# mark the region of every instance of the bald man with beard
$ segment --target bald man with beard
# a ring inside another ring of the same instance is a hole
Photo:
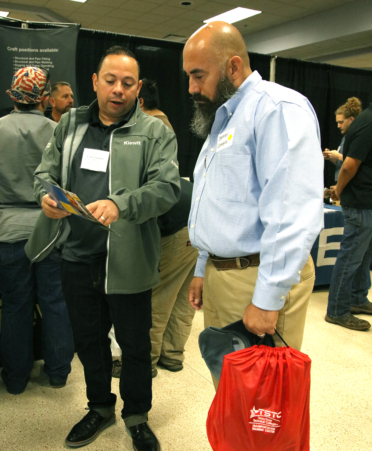
[[[323,162],[317,117],[308,99],[294,91],[273,83],[264,81],[257,71],[252,72],[244,40],[235,26],[222,22],[212,22],[199,29],[186,43],[183,55],[184,69],[189,78],[189,91],[195,103],[195,112],[192,122],[192,131],[206,140],[195,167],[193,196],[189,222],[190,240],[200,250],[195,275],[189,290],[189,301],[196,310],[204,307],[205,326],[223,327],[242,318],[246,328],[257,335],[274,334],[276,328],[292,348],[301,349],[308,302],[313,288],[315,275],[310,250],[323,225]],[[281,342],[274,337],[278,346]]]

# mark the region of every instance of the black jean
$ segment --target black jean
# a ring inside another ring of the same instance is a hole
[[[66,261],[62,261],[62,285],[67,304],[74,337],[75,348],[83,365],[87,390],[88,405],[90,409],[112,406],[116,401],[116,397],[111,391],[112,358],[108,334],[113,323],[117,341],[122,351],[122,373],[120,379],[120,394],[124,402],[122,416],[126,421],[127,426],[140,423],[147,420],[147,413],[151,408],[152,397],[151,352],[150,330],[152,325],[151,314],[151,290],[134,294],[105,294],[104,289],[106,259],[92,261],[88,264]]]

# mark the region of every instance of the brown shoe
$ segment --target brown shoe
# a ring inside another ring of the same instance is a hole
[[[356,306],[352,306],[350,309],[350,312],[354,314],[371,314],[372,316],[372,303],[370,302],[366,302],[368,303]]]
[[[325,317],[325,321],[330,322],[328,323],[336,324],[349,329],[361,331],[366,331],[370,329],[371,325],[368,321],[362,320],[356,317],[351,314],[338,318],[332,318],[327,315]]]

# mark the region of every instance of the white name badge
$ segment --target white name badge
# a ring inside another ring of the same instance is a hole
[[[218,135],[217,146],[216,152],[217,150],[217,152],[221,150],[225,149],[231,146],[232,145],[235,131],[235,128],[232,128]]]
[[[110,153],[107,151],[103,151],[94,149],[84,148],[83,156],[81,164],[81,168],[93,171],[100,172],[106,172],[107,170],[108,161]]]

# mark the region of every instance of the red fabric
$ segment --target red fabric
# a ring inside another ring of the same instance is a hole
[[[214,451],[309,451],[310,421],[309,409],[310,391],[310,373],[311,361],[308,356],[292,348],[260,346],[255,346],[226,355],[217,392],[208,414],[207,425],[207,433],[209,441]]]

